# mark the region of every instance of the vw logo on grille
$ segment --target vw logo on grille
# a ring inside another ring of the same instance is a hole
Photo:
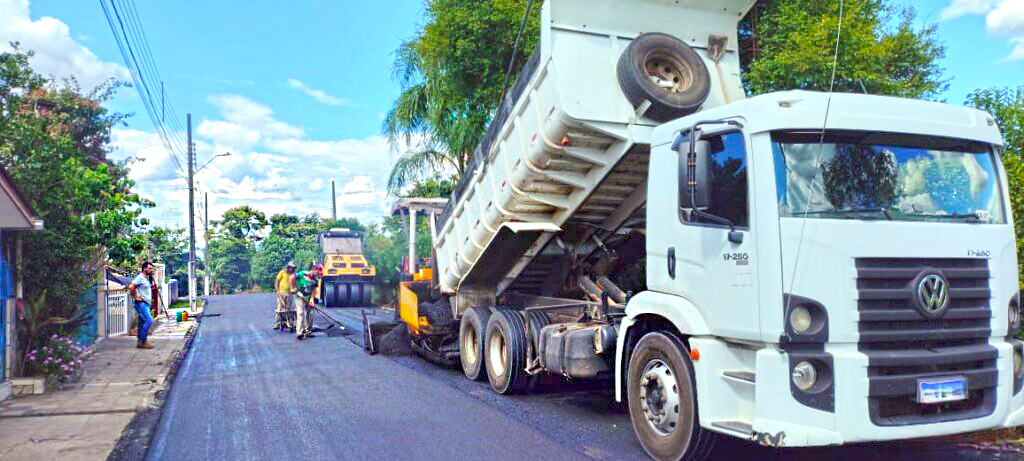
[[[917,290],[917,297],[922,313],[930,317],[937,317],[942,315],[948,306],[949,302],[949,283],[942,274],[933,272],[925,275],[919,279]]]

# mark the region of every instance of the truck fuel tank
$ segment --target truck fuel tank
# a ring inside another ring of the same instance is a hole
[[[572,378],[593,378],[603,372],[611,371],[610,364],[604,353],[609,352],[614,355],[618,326],[609,324],[559,323],[546,326],[541,330],[538,354],[542,368],[549,372]]]

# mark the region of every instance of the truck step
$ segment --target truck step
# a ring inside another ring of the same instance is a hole
[[[724,371],[722,374],[723,378],[734,381],[739,382],[746,384],[756,384],[756,375],[754,372],[744,371]]]
[[[710,424],[714,427],[726,431],[736,433],[748,438],[753,436],[752,424],[740,421],[715,421]]]

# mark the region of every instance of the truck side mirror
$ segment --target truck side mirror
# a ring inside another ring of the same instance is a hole
[[[686,209],[696,209],[703,210],[708,208],[710,193],[710,171],[709,166],[710,142],[699,140],[694,143],[694,152],[689,152],[690,143],[685,141],[680,143],[677,151],[679,155],[679,199],[680,207]],[[696,160],[692,177],[689,166],[691,159]]]

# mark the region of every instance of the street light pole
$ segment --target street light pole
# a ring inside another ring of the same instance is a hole
[[[209,296],[210,292],[209,284],[210,282],[210,278],[209,274],[210,272],[208,250],[209,240],[210,237],[209,230],[208,193],[204,193],[204,270],[204,295]]]
[[[230,156],[231,154],[230,152],[226,152],[224,153],[215,155],[215,156],[211,158],[201,166],[195,170],[195,173],[197,173],[207,166],[215,159],[219,157]]]
[[[188,279],[189,306],[190,312],[195,312],[195,298],[196,294],[195,279],[195,214],[194,191],[194,150],[192,140],[192,136],[191,113],[187,114],[187,144],[188,166],[188,186],[189,208],[189,246]]]

